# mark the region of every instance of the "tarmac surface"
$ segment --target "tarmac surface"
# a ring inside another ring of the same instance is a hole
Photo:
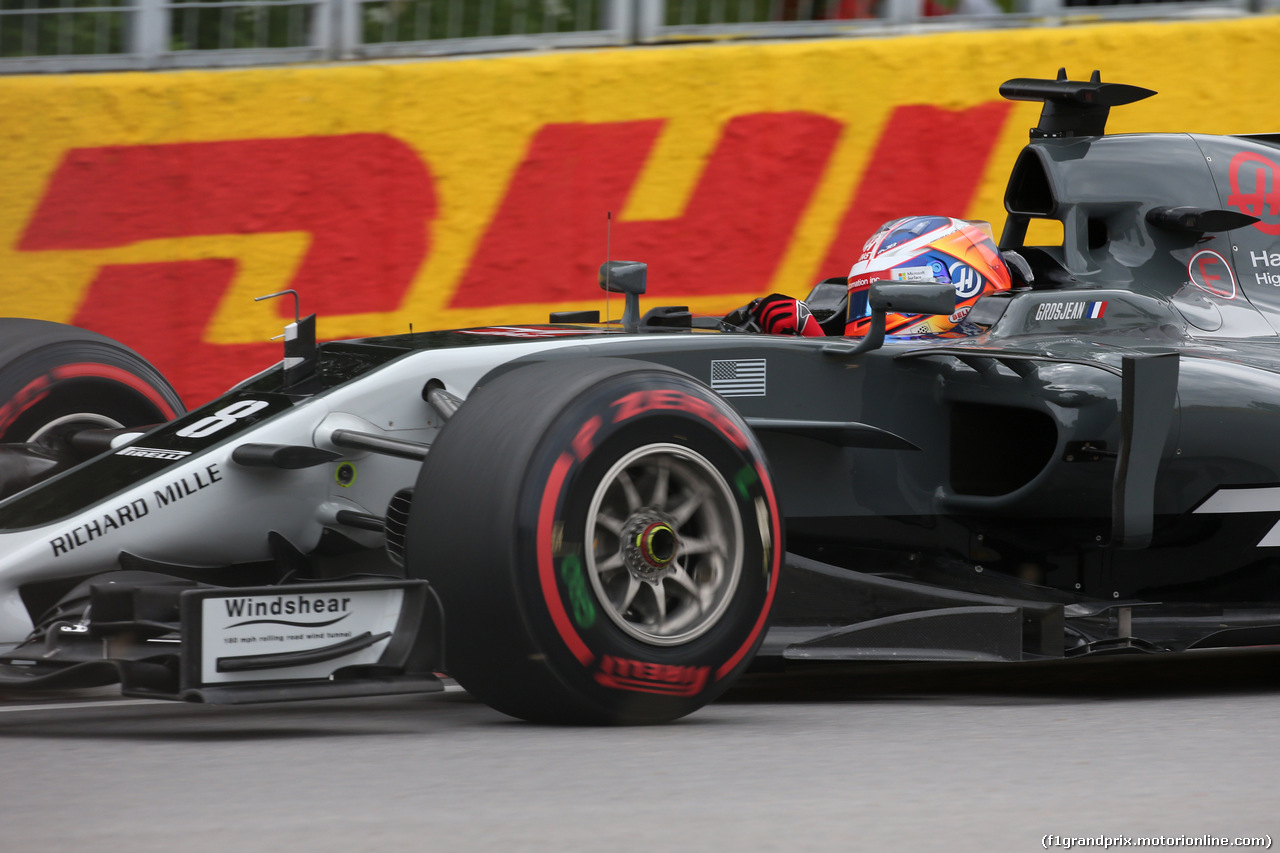
[[[895,669],[828,669],[749,677],[719,702],[675,724],[637,728],[552,728],[504,718],[455,687],[439,695],[227,708],[120,699],[100,690],[65,698],[0,699],[0,850],[17,852],[74,849],[149,851],[555,851],[1034,850],[1065,849],[1046,837],[1280,837],[1280,653],[1270,651],[991,667],[917,666]],[[1230,849],[1183,842],[1180,849]]]

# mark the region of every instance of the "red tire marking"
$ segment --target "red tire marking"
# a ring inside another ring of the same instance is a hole
[[[603,423],[599,415],[595,415],[585,422],[572,442],[572,449],[580,462],[585,461],[587,457],[594,449],[594,438]]]
[[[617,400],[612,405],[617,409],[612,423],[619,423],[641,414],[662,410],[680,411],[700,417],[709,425],[714,427],[739,450],[746,450],[749,446],[745,436],[726,412],[713,402],[673,389],[653,389],[632,392]]]
[[[595,657],[574,629],[559,593],[553,565],[553,529],[556,508],[559,502],[560,492],[573,461],[572,455],[566,452],[561,455],[553,466],[544,491],[537,524],[537,559],[541,589],[553,623],[566,645],[584,667],[594,662]]]
[[[604,686],[617,689],[680,697],[694,697],[705,688],[710,667],[669,665],[633,660],[605,655],[601,661],[600,668],[594,675],[596,681]]]
[[[28,410],[47,397],[56,382],[75,378],[98,378],[120,383],[139,393],[160,411],[165,420],[171,420],[178,415],[169,403],[153,388],[144,381],[123,369],[108,365],[86,362],[58,366],[35,378],[14,395],[11,401],[0,407],[0,432],[8,428]]]
[[[559,595],[552,558],[553,524],[562,486],[573,463],[572,454],[565,452],[558,458],[551,471],[544,491],[537,524],[537,556],[540,585],[553,623],[564,642],[583,666],[589,666],[596,658],[573,627]],[[761,613],[746,640],[728,661],[716,670],[715,681],[721,680],[737,666],[749,651],[765,626],[777,587],[777,578],[782,556],[780,520],[774,490],[762,463],[757,460],[755,468],[764,489],[770,512],[772,557],[766,597]]]
[[[49,380],[47,375],[41,375],[34,379],[15,394],[11,400],[0,407],[0,433],[5,430],[32,406],[44,398],[48,392]]]
[[[143,396],[159,410],[166,420],[173,420],[178,414],[158,391],[140,378],[121,368],[97,363],[75,363],[54,368],[51,372],[56,380],[80,378],[98,378],[105,379],[125,385]]]
[[[770,509],[772,536],[771,547],[773,556],[766,599],[759,618],[745,642],[727,662],[717,669],[715,678],[718,682],[734,669],[746,655],[765,626],[778,584],[777,580],[782,554],[780,520],[774,492],[766,471],[761,463],[757,462],[756,470],[766,494],[766,500]]]

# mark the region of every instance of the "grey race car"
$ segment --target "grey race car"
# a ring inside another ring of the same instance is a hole
[[[121,684],[128,695],[233,703],[434,690],[444,672],[497,709],[525,719],[562,722],[656,722],[686,714],[719,695],[753,660],[1036,660],[1121,652],[1159,652],[1280,643],[1280,217],[1280,136],[1103,135],[1108,110],[1154,93],[1130,86],[1068,80],[1009,80],[1005,97],[1045,102],[1041,119],[1011,172],[1002,245],[1028,260],[1032,286],[983,297],[970,311],[971,337],[885,339],[885,313],[949,314],[957,296],[950,284],[873,284],[874,329],[864,339],[751,336],[670,306],[640,313],[644,266],[615,262],[602,268],[602,286],[628,295],[621,324],[582,314],[554,316],[549,325],[443,331],[315,344],[313,316],[288,326],[284,361],[189,414],[160,375],[125,347],[89,332],[30,320],[0,320],[0,622],[0,688],[10,691]],[[821,284],[808,299],[816,317],[842,329],[848,292],[840,281]],[[1060,221],[1061,245],[1026,246],[1029,222]]]

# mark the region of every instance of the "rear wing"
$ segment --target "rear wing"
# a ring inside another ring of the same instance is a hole
[[[1039,122],[1030,132],[1031,139],[1104,135],[1110,108],[1136,102],[1156,94],[1154,90],[1126,84],[1101,83],[1099,71],[1095,70],[1088,82],[1067,80],[1065,68],[1061,68],[1055,80],[1024,78],[1011,79],[1000,85],[999,93],[1007,100],[1042,101],[1044,105]]]

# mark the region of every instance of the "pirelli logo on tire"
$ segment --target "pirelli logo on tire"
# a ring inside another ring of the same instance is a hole
[[[674,696],[692,697],[701,692],[706,685],[710,674],[711,666],[692,666],[670,665],[639,661],[604,655],[594,678],[602,685],[620,689]]]

